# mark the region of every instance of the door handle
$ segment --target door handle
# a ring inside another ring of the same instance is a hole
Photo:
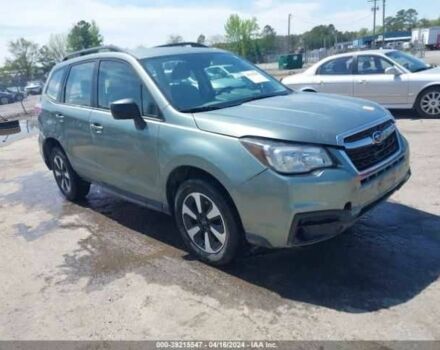
[[[364,79],[360,80],[358,80],[358,83],[362,84],[366,84],[368,82]]]
[[[56,119],[58,119],[60,123],[64,122],[64,115],[60,113],[56,113],[55,115]]]
[[[99,124],[95,123],[91,123],[90,125],[90,129],[97,134],[101,134],[103,129],[103,126]]]

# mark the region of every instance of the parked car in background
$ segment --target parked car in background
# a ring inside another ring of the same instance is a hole
[[[9,93],[13,95],[14,102],[22,101],[24,99],[26,94],[25,94],[24,90],[17,87],[8,87],[8,88],[1,90],[0,91],[3,91]]]
[[[42,81],[40,81],[36,80],[38,81],[32,81],[28,82],[26,86],[25,85],[25,90],[28,95],[34,95],[41,94],[44,84]]]
[[[2,105],[12,103],[16,101],[15,99],[15,95],[6,90],[0,90],[0,104]]]
[[[188,249],[201,259],[215,265],[227,264],[236,256],[247,242],[269,248],[300,246],[315,243],[335,236],[354,224],[359,217],[402,186],[410,176],[408,144],[397,128],[390,112],[373,102],[344,97],[294,92],[254,65],[228,52],[194,45],[198,47],[169,47],[151,48],[136,56],[115,47],[96,48],[69,55],[52,69],[39,106],[39,138],[41,153],[61,192],[69,200],[80,200],[88,194],[91,183],[96,183],[106,190],[127,200],[173,215],[178,229]],[[238,74],[236,78],[228,77],[218,89],[208,73],[210,66],[231,65]],[[245,85],[230,83],[234,79],[242,81],[244,77],[249,82]]]
[[[440,68],[432,66],[413,56],[397,50],[371,50],[346,53],[325,58],[302,73],[289,76],[281,80],[284,84],[299,91],[331,93],[368,99],[381,104],[387,108],[394,109],[408,109],[415,108],[421,117],[440,117]]]

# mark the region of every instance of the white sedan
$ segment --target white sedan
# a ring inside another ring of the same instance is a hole
[[[302,73],[289,76],[281,80],[284,84],[296,90],[302,91],[332,93],[368,99],[377,102],[390,109],[408,109],[415,108],[422,117],[440,117],[440,67],[433,67],[413,56],[397,50],[371,50],[346,53],[325,58]]]

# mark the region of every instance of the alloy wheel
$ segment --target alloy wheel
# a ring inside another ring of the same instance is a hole
[[[186,196],[183,202],[181,213],[186,232],[193,243],[200,249],[209,254],[216,253],[220,251],[225,246],[227,232],[224,218],[214,201],[204,194],[196,192],[193,192]]]
[[[0,104],[8,104],[9,100],[8,102],[8,98],[4,97],[3,96],[0,100]]]
[[[70,193],[71,189],[71,177],[68,170],[64,160],[61,156],[57,155],[54,158],[54,172],[56,180],[59,186],[64,193]]]
[[[427,114],[435,116],[436,115],[440,115],[440,92],[438,91],[430,91],[424,95],[420,101],[420,106],[423,112]]]

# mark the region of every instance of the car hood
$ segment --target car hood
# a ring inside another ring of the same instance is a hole
[[[295,93],[285,96],[278,96],[250,102],[238,106],[194,114],[195,122],[200,129],[211,132],[235,137],[254,136],[291,141],[332,145],[337,145],[337,136],[363,127],[375,122],[392,118],[386,110],[375,103],[359,99],[331,95],[310,93]]]
[[[440,67],[434,67],[432,68],[415,73],[418,74],[428,74],[436,75],[436,77],[437,79],[440,75]]]

